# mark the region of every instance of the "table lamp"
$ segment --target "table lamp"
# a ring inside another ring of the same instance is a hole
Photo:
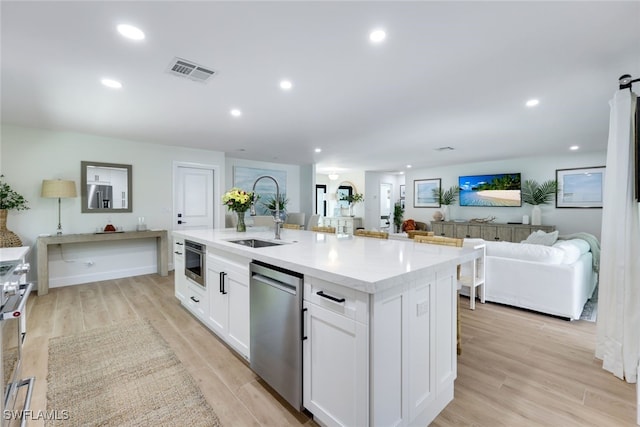
[[[43,180],[42,185],[41,197],[50,198],[58,198],[58,223],[57,234],[62,235],[61,216],[61,198],[70,198],[77,197],[75,182],[71,180]]]

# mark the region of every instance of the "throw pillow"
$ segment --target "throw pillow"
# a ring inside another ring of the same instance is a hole
[[[529,235],[527,239],[520,243],[538,244],[548,246],[552,246],[558,239],[558,230],[548,233],[541,230],[537,230]]]
[[[402,225],[402,231],[411,231],[416,229],[416,224],[415,220],[411,219],[408,219],[404,221]]]

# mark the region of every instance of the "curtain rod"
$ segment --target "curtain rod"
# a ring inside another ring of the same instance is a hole
[[[629,88],[631,91],[631,87],[634,82],[639,82],[640,78],[636,79],[632,79],[631,75],[627,74],[626,74],[619,77],[619,89],[624,89]]]

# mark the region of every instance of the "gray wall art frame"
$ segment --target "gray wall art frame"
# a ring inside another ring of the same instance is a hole
[[[441,178],[435,179],[428,179],[414,180],[414,189],[413,206],[416,208],[439,208],[441,205],[438,197],[434,194],[434,190],[441,188]]]
[[[556,208],[602,208],[603,204],[603,197],[605,174],[605,166],[565,169],[556,169],[556,178],[558,186],[556,194]]]

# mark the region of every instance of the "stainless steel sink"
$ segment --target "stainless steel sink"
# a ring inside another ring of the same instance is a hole
[[[252,239],[230,240],[229,242],[249,247],[256,248],[275,246],[285,244],[283,243],[279,243],[271,241],[256,239],[250,238]]]

